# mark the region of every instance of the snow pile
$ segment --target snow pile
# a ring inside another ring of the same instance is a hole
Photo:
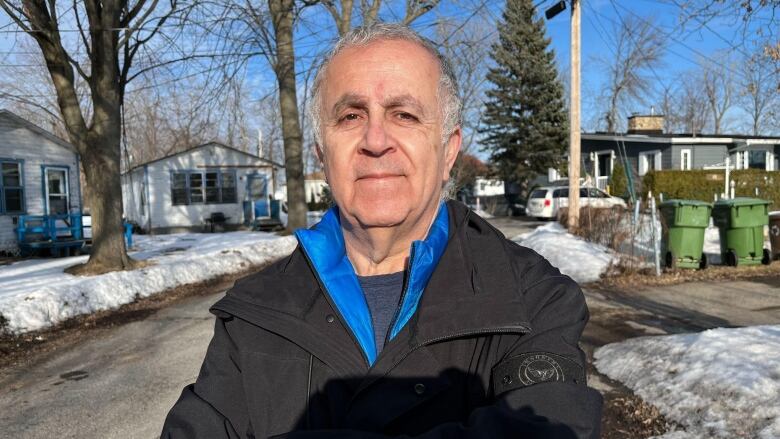
[[[563,226],[556,222],[552,222],[537,228],[533,231],[516,237],[514,241],[525,247],[533,249],[544,257],[562,272],[578,282],[590,282],[598,280],[610,265],[615,254],[605,247],[584,240],[567,232]]]
[[[56,324],[77,315],[115,308],[138,299],[178,286],[202,281],[222,275],[232,273],[285,256],[294,249],[296,242],[292,236],[282,238],[272,234],[256,232],[232,232],[215,234],[179,234],[148,236],[134,236],[134,250],[129,253],[135,259],[153,261],[148,267],[130,271],[114,272],[91,277],[78,277],[63,273],[66,268],[86,261],[88,256],[53,259],[28,260],[0,267],[0,320],[5,320],[6,328],[15,334],[39,329]]]
[[[642,337],[604,346],[594,353],[596,368],[611,378],[621,381],[647,402],[657,407],[667,418],[680,424],[688,435],[679,432],[663,435],[665,439],[690,437],[733,438],[739,437],[767,439],[780,437],[780,326],[755,326],[735,329],[718,328],[700,333],[650,337]]]

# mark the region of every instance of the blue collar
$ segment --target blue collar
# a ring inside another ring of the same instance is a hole
[[[351,263],[346,254],[343,236],[341,230],[338,209],[334,207],[326,212],[321,221],[310,229],[300,229],[295,232],[296,237],[328,294],[360,345],[369,364],[373,364],[377,357],[372,320],[364,295]],[[412,242],[406,288],[402,296],[403,299],[390,333],[390,340],[396,336],[414,314],[426,285],[447,245],[449,230],[448,208],[442,201],[436,217],[425,240]]]

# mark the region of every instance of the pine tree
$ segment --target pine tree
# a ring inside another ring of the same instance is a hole
[[[562,87],[557,75],[554,52],[549,48],[550,40],[546,38],[543,20],[535,18],[535,12],[531,0],[507,0],[502,22],[499,26],[499,41],[493,45],[493,59],[497,65],[489,70],[487,78],[494,86],[487,92],[482,143],[483,149],[491,154],[490,160],[505,181],[517,183],[524,192],[529,181],[550,167],[557,167],[563,159],[567,145],[567,116]]]

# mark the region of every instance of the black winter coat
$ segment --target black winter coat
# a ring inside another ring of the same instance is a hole
[[[585,356],[577,344],[589,315],[582,292],[574,281],[563,275],[538,254],[511,241],[460,203],[449,202],[450,238],[412,319],[387,345],[370,368],[351,331],[345,326],[300,248],[274,265],[240,280],[211,310],[217,317],[215,331],[196,383],[186,387],[164,423],[162,438],[385,438],[389,437],[454,438],[598,438],[602,397],[585,383]]]

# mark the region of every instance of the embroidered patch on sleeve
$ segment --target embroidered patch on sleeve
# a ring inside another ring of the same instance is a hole
[[[498,395],[507,391],[545,382],[566,382],[585,385],[585,371],[578,363],[561,355],[545,352],[532,352],[509,358],[494,367],[492,376],[494,392]]]

